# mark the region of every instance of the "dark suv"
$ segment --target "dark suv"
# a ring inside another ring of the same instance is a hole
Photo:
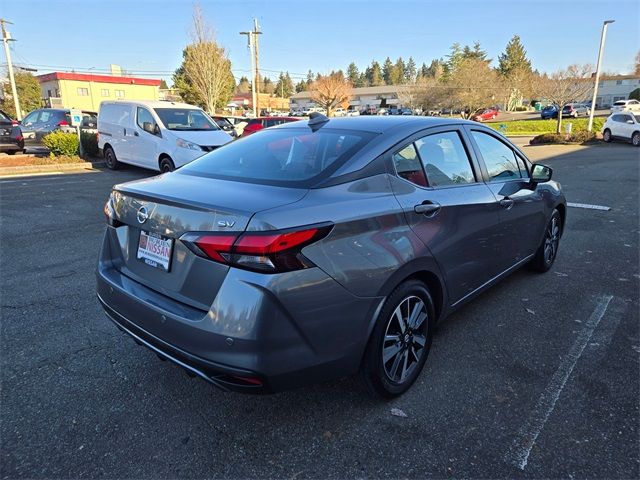
[[[14,154],[18,152],[22,152],[24,149],[24,141],[20,127],[17,121],[12,119],[8,114],[0,110],[0,152],[5,152],[9,154]]]
[[[70,109],[64,109],[42,108],[29,113],[21,122],[25,145],[27,148],[32,147],[43,147],[42,141],[43,137],[55,130],[70,131],[75,131],[71,125]],[[84,130],[95,130],[97,127],[97,112],[83,111],[83,121],[81,127]]]

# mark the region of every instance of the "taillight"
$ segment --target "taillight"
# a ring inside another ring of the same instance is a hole
[[[249,270],[270,273],[284,272],[307,268],[314,265],[300,252],[303,248],[327,236],[332,228],[332,224],[317,225],[279,231],[234,233],[221,232],[201,233],[189,233],[182,236],[180,240],[198,255],[221,263]]]
[[[69,126],[68,122],[65,120],[60,121],[57,125],[60,126]]]

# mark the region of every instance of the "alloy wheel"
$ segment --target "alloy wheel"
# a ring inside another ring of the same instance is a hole
[[[558,248],[560,233],[560,229],[559,218],[555,215],[551,220],[548,227],[545,235],[544,252],[544,259],[547,264],[551,263],[555,257]]]
[[[403,383],[420,363],[425,351],[427,340],[427,309],[423,300],[416,296],[408,296],[399,303],[388,321],[382,346],[382,362],[385,373],[390,380],[396,383]]]
[[[640,134],[636,133],[635,133],[632,138],[632,144],[635,146],[640,146]]]

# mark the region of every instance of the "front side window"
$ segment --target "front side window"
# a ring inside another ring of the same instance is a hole
[[[489,181],[495,182],[513,179],[518,179],[522,177],[516,158],[514,151],[504,143],[489,134],[479,131],[473,130],[472,135],[480,151],[488,172]]]
[[[474,183],[475,177],[465,148],[457,132],[442,132],[423,137],[415,142],[421,160],[424,168],[429,186],[434,187]]]
[[[410,182],[420,186],[427,187],[427,181],[423,169],[414,144],[412,143],[393,155],[393,160],[396,171],[399,176]]]
[[[138,107],[137,110],[137,123],[138,127],[144,130],[144,124],[147,123],[151,124],[152,128],[155,129],[156,123],[152,115],[148,110],[144,108]]]
[[[155,111],[164,126],[169,130],[184,131],[198,131],[219,130],[219,127],[201,110],[196,109],[174,108],[156,108]]]
[[[306,129],[282,129],[266,130],[259,135],[252,135],[235,142],[229,143],[222,148],[215,150],[184,166],[179,171],[186,174],[256,183],[262,183],[285,186],[310,185],[322,176],[328,175],[363,147],[376,134],[360,132],[323,129],[312,133]]]

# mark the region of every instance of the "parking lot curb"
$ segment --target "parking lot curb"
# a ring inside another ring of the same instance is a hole
[[[57,173],[76,172],[85,170],[90,171],[98,171],[100,168],[105,166],[105,162],[78,162],[78,163],[44,165],[15,166],[9,167],[0,167],[0,177],[49,173]]]

